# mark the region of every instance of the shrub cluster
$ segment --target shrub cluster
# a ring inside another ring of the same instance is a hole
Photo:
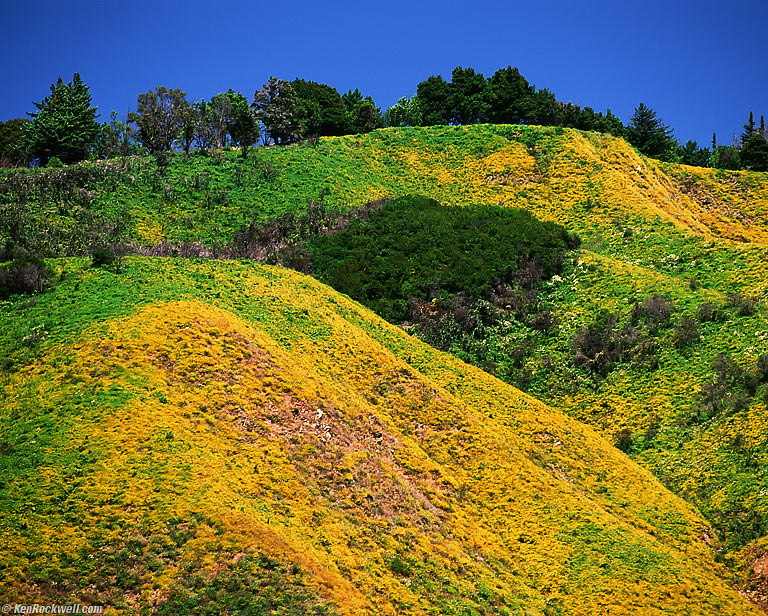
[[[16,259],[0,267],[0,299],[5,299],[14,294],[27,294],[41,292],[49,285],[50,273],[42,260],[36,257],[28,255]]]

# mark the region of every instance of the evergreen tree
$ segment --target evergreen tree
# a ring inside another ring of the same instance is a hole
[[[39,103],[34,103],[38,111],[30,115],[32,122],[24,126],[24,142],[33,157],[39,158],[41,165],[45,165],[50,158],[55,157],[66,163],[73,163],[85,159],[96,142],[99,132],[97,108],[90,106],[92,102],[88,87],[82,80],[79,73],[75,73],[71,82],[65,83],[60,76],[57,83],[50,85],[51,94]]]
[[[665,160],[673,159],[677,144],[668,125],[664,125],[654,110],[641,102],[634,112],[626,131],[626,136],[629,142],[645,155]]]
[[[741,140],[743,146],[755,133],[755,124],[752,111],[750,111],[748,121],[743,127],[745,131],[742,133]]]
[[[768,171],[768,142],[762,135],[755,133],[745,142],[741,150],[741,161],[744,168],[755,171]]]
[[[709,166],[710,158],[710,152],[708,149],[699,147],[696,141],[688,140],[685,145],[677,147],[677,158],[681,164],[704,167]]]

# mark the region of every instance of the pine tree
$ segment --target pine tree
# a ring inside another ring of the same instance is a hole
[[[674,156],[674,151],[677,145],[669,126],[662,123],[662,121],[651,108],[642,103],[634,110],[634,113],[626,130],[626,136],[629,142],[636,147],[645,155],[662,159],[667,159]]]
[[[90,106],[92,102],[88,86],[83,82],[79,73],[74,73],[73,80],[66,84],[60,76],[56,83],[50,86],[51,94],[39,103],[34,103],[38,111],[30,115],[32,122],[24,127],[24,136],[25,144],[34,158],[38,158],[43,166],[51,157],[58,157],[63,163],[73,163],[85,159],[96,142],[99,131],[97,108]]]
[[[754,171],[768,171],[768,142],[762,135],[755,133],[744,143],[741,152],[741,160],[744,168]]]
[[[741,140],[743,146],[755,133],[755,124],[752,111],[750,111],[748,121],[743,127],[745,131],[742,133]]]

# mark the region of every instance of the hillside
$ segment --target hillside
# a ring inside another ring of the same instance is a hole
[[[19,297],[3,304],[0,345],[17,363],[2,376],[2,595],[10,601],[56,601],[74,598],[127,611],[151,609],[166,614],[252,606],[253,613],[426,614],[754,613],[720,578],[710,550],[711,530],[697,512],[591,430],[477,369],[434,350],[312,279],[283,269],[233,262],[133,258],[121,274],[92,269],[82,260],[57,261],[60,283],[32,300]]]
[[[768,548],[768,442],[765,437],[768,372],[762,362],[768,351],[765,301],[768,297],[768,180],[764,173],[732,172],[664,164],[640,156],[621,139],[566,129],[511,126],[473,126],[378,130],[368,135],[323,139],[316,145],[258,148],[244,162],[236,151],[219,151],[208,157],[174,155],[168,168],[158,168],[153,160],[136,158],[0,175],[0,237],[10,253],[20,246],[49,256],[87,254],[95,244],[131,241],[147,254],[240,256],[232,241],[252,223],[283,220],[317,206],[346,211],[381,198],[420,193],[446,206],[510,206],[525,209],[542,220],[560,223],[581,239],[581,248],[560,274],[543,283],[540,296],[554,314],[556,326],[543,333],[514,318],[481,333],[474,347],[453,340],[447,350],[484,368],[575,419],[587,422],[704,515],[713,528],[711,548],[755,601],[767,602],[768,575],[763,566]],[[101,312],[97,320],[130,314],[111,294],[127,299],[139,293],[115,286],[97,302],[44,303],[51,290],[40,296],[28,319],[17,320],[8,303],[3,320],[5,375],[11,379],[40,356],[36,341],[69,324],[65,312],[83,304]],[[177,263],[161,278],[172,292],[153,288],[149,296],[163,302],[182,301],[177,291],[195,294],[220,276],[202,263],[180,273]],[[202,298],[249,321],[235,293],[221,289]],[[312,314],[288,310],[292,324],[267,332],[279,341]],[[378,344],[387,344],[376,327],[366,329]],[[441,372],[434,368],[425,377],[439,380]],[[288,316],[269,313],[279,324]],[[83,273],[87,280],[108,274]],[[616,349],[594,344],[608,340]],[[140,270],[156,267],[142,260]],[[297,294],[296,305],[310,300]],[[269,328],[265,311],[259,321]]]

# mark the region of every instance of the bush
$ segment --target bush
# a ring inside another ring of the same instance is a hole
[[[642,302],[634,305],[632,312],[632,323],[636,324],[641,321],[646,323],[653,332],[658,328],[669,326],[672,313],[674,312],[675,307],[672,301],[666,297],[654,294],[653,296],[647,298]]]
[[[115,254],[113,250],[109,248],[95,248],[92,253],[92,267],[108,267],[114,264],[115,260]]]
[[[594,322],[578,330],[571,341],[571,345],[574,352],[574,360],[577,365],[582,365],[601,377],[607,376],[619,362],[632,359],[631,351],[642,342],[642,333],[630,325],[619,328],[619,317],[617,313],[599,315]],[[650,349],[645,349],[641,355],[647,355]]]
[[[41,259],[29,255],[14,260],[0,268],[0,299],[5,299],[14,294],[40,293],[48,286],[50,274],[44,263]]]
[[[732,293],[728,295],[728,301],[730,306],[736,309],[739,316],[751,316],[755,314],[756,308],[756,302],[754,298],[749,297],[745,297],[737,293]]]
[[[623,428],[614,433],[613,438],[616,448],[626,453],[630,452],[633,446],[633,432],[628,428]]]
[[[719,321],[722,319],[722,311],[717,307],[709,303],[702,303],[699,307],[697,313],[697,318],[700,323]]]
[[[675,345],[679,348],[683,348],[701,340],[701,336],[698,324],[695,320],[689,317],[682,317],[678,322],[674,328],[675,336]]]

